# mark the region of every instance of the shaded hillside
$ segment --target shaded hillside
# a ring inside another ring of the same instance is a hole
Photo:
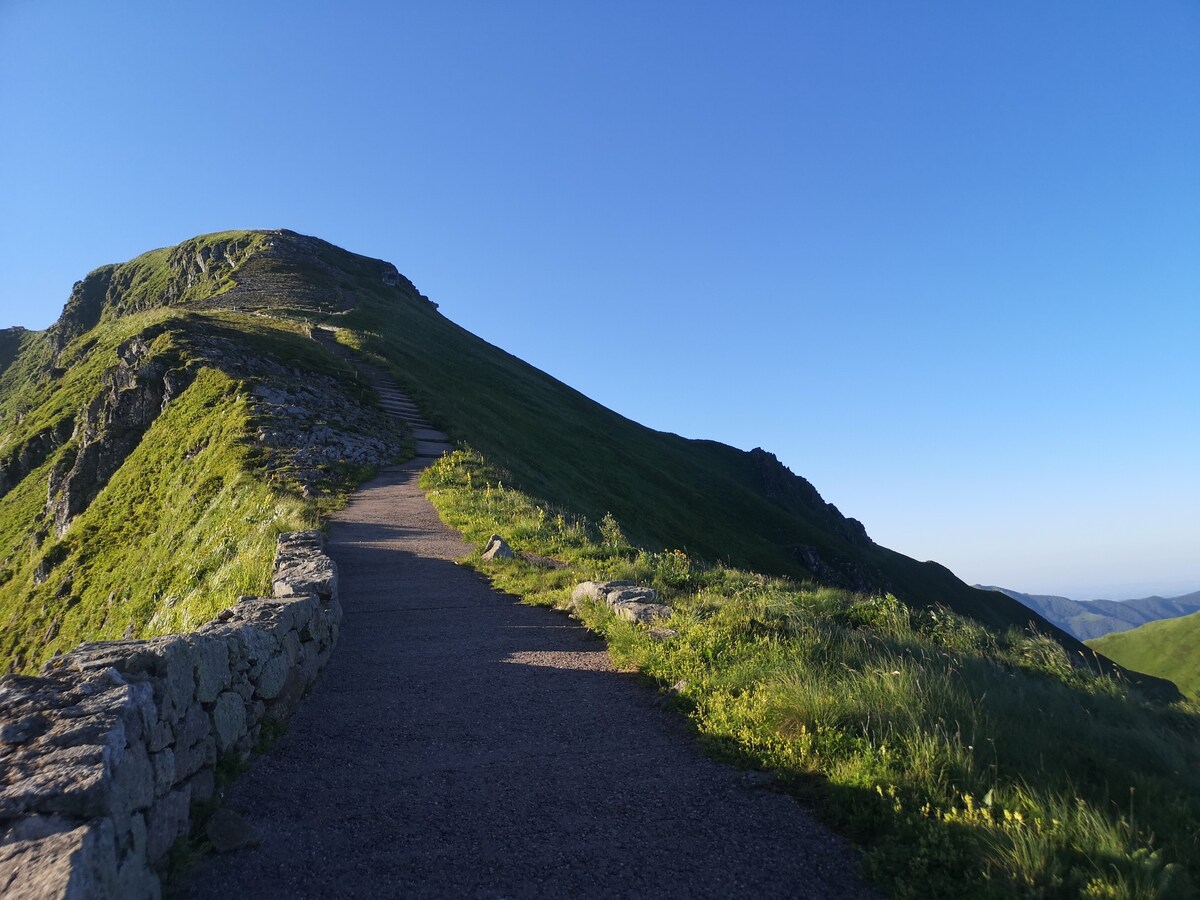
[[[635,541],[764,572],[874,593],[891,592],[916,608],[942,604],[998,629],[1036,625],[1078,655],[1088,649],[1008,596],[975,590],[935,563],[915,561],[873,543],[861,524],[843,514],[770,454],[657,432],[626,419],[449,321],[389,263],[349,253],[317,239],[285,231],[210,234],[97,270],[75,285],[60,320],[46,332],[20,337],[21,349],[0,379],[0,493],[5,493],[0,553],[5,566],[0,610],[26,643],[57,645],[95,626],[105,636],[177,619],[162,612],[191,591],[173,568],[194,568],[199,582],[211,582],[210,563],[176,550],[158,579],[180,587],[151,591],[136,617],[94,567],[83,575],[122,512],[114,508],[93,522],[93,507],[136,473],[123,463],[164,428],[158,420],[173,404],[183,402],[206,370],[223,374],[226,401],[208,400],[196,416],[239,415],[225,430],[228,452],[207,493],[187,506],[200,508],[241,473],[272,496],[320,493],[320,471],[288,458],[304,451],[305,433],[287,433],[286,419],[313,403],[269,402],[324,379],[320,409],[344,411],[353,419],[321,433],[381,435],[377,409],[342,362],[305,337],[314,323],[338,327],[339,338],[383,362],[439,426],[507,471],[506,479],[533,495],[597,521],[611,512]],[[183,474],[202,447],[171,448],[165,431],[157,455],[140,463]],[[148,541],[173,513],[162,511],[163,521],[142,520],[137,533]],[[327,459],[348,461],[336,447]]]
[[[1184,692],[1193,698],[1200,699],[1200,611],[1183,617],[1150,622],[1135,629],[1107,635],[1088,642],[1089,646],[1125,667],[1172,681]]]
[[[1000,587],[975,585],[978,589],[999,592],[1011,597],[1081,640],[1087,640],[1111,633],[1125,631],[1156,620],[1185,616],[1200,611],[1200,591],[1170,599],[1154,596],[1123,601],[1102,600],[1080,601],[1054,595],[1032,595]]]
[[[18,353],[26,336],[30,334],[26,329],[18,327],[0,328],[0,374],[7,369]]]
[[[375,291],[362,291],[355,307],[328,320],[358,332],[355,344],[388,364],[396,378],[441,428],[508,470],[514,483],[530,493],[597,519],[611,512],[634,540],[652,547],[667,547],[763,572],[871,592],[892,592],[913,606],[944,605],[997,629],[1033,625],[1057,638],[1074,653],[1091,654],[1081,642],[1011,598],[970,587],[935,562],[919,562],[873,543],[862,525],[823,500],[815,488],[761,448],[748,452],[717,443],[653,431],[612,411],[442,317],[433,304],[392,306]]]

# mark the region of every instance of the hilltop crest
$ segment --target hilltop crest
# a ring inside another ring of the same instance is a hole
[[[281,229],[219,232],[192,238],[172,247],[149,251],[126,263],[100,266],[74,285],[60,318],[49,330],[55,352],[104,321],[164,307],[219,308],[251,311],[282,307],[297,316],[320,316],[344,312],[354,307],[365,281],[396,290],[410,298],[430,302],[389,262],[353,254],[317,238]]]

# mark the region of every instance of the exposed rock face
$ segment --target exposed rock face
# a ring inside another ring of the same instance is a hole
[[[762,495],[785,509],[797,513],[822,531],[839,537],[854,547],[867,549],[874,546],[860,521],[844,516],[836,506],[825,501],[811,483],[794,473],[780,462],[775,455],[757,447],[749,453]],[[792,558],[822,582],[864,592],[890,589],[882,575],[832,549],[823,549],[807,544],[796,544],[790,550]]]
[[[105,486],[165,408],[193,382],[195,370],[206,363],[252,385],[251,408],[255,441],[265,450],[265,469],[300,485],[305,492],[317,492],[339,465],[383,465],[397,457],[403,441],[402,429],[368,402],[365,390],[352,397],[345,384],[330,376],[302,371],[268,355],[256,354],[234,339],[212,335],[186,338],[187,365],[176,350],[155,353],[151,344],[156,334],[149,332],[129,340],[118,348],[119,363],[104,372],[101,393],[81,412],[38,434],[0,460],[0,497],[65,444],[70,443],[49,474],[47,513],[60,537]]]
[[[168,263],[174,277],[167,285],[163,300],[167,303],[176,302],[183,298],[187,290],[204,281],[212,282],[231,275],[255,253],[255,242],[249,234],[199,246],[193,241],[185,242],[173,248]]]
[[[124,640],[86,644],[47,663],[39,677],[7,676],[0,680],[0,890],[6,898],[157,898],[162,894],[158,874],[174,841],[190,827],[190,804],[213,797],[215,765],[226,754],[245,756],[258,738],[264,719],[286,720],[331,653],[342,617],[333,562],[324,556],[320,532],[281,536],[275,583],[276,598],[245,598],[196,632],[144,641]],[[251,838],[225,829],[226,846],[243,845]],[[313,584],[291,580],[287,573],[323,573]],[[302,589],[312,586],[330,591],[326,598]]]
[[[43,464],[50,455],[70,438],[74,430],[74,417],[69,416],[56,424],[39,432],[20,446],[11,450],[0,462],[0,497],[4,496],[31,472]]]
[[[0,328],[0,375],[4,372],[17,356],[26,338],[30,333],[27,329],[19,326],[4,328]]]
[[[873,543],[868,536],[862,523],[855,519],[844,517],[835,505],[825,502],[812,484],[783,465],[775,455],[760,448],[755,448],[750,454],[759,482],[760,490],[765,497],[786,507],[798,508],[814,516],[820,524],[857,546],[869,546]]]
[[[60,351],[75,338],[90,330],[104,318],[178,303],[194,297],[210,294],[231,283],[233,274],[256,252],[256,246],[262,242],[252,234],[240,234],[225,240],[192,239],[172,248],[166,262],[171,276],[160,282],[146,276],[145,267],[156,263],[143,263],[140,258],[124,265],[106,265],[95,270],[75,284],[60,319],[50,329],[54,351]]]
[[[106,265],[91,272],[83,279],[75,283],[60,318],[49,330],[55,352],[60,351],[75,338],[83,334],[98,324],[102,316],[114,273],[119,268],[115,265]]]
[[[396,457],[402,437],[394,422],[378,415],[362,400],[348,397],[342,387],[332,378],[310,374],[300,383],[289,384],[290,379],[263,376],[252,393],[252,411],[256,425],[254,437],[266,452],[266,469],[287,475],[312,492],[328,476],[331,468],[338,464],[383,465]],[[255,368],[261,377],[264,373],[261,361]]]
[[[172,368],[168,359],[153,357],[145,339],[139,335],[117,348],[121,363],[104,372],[102,393],[86,408],[76,424],[72,438],[75,443],[74,451],[59,458],[50,475],[47,505],[58,535],[65,533],[72,518],[84,509],[118,469],[165,406],[192,381],[192,373],[183,368]]]
[[[619,618],[647,625],[667,620],[672,614],[672,607],[657,602],[658,596],[655,590],[626,581],[607,581],[601,582],[588,581],[578,584],[572,593],[570,606],[574,607],[583,602],[605,603]]]
[[[837,585],[857,591],[866,592],[885,590],[884,583],[878,575],[870,575],[854,562],[843,559],[826,560],[816,548],[808,545],[797,545],[791,549],[792,557],[811,572],[823,583]]]

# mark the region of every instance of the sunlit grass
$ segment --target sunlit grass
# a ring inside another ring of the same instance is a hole
[[[475,560],[502,588],[535,603],[563,606],[578,580],[625,577],[658,588],[675,610],[666,641],[595,606],[579,611],[585,623],[604,634],[618,665],[635,667],[666,689],[712,751],[744,765],[774,770],[781,785],[812,800],[826,820],[855,838],[865,847],[864,872],[897,897],[1029,896],[1191,897],[1197,877],[1196,845],[1200,803],[1200,714],[1190,703],[1167,707],[1144,699],[1126,684],[1075,665],[1056,641],[1016,630],[1000,635],[944,609],[913,610],[891,597],[871,597],[704,563],[676,550],[645,550],[627,542],[614,518],[592,522],[513,490],[478,454],[466,450],[448,457],[429,469],[422,482],[443,518],[479,546],[495,531],[521,552],[555,558],[566,567]]]

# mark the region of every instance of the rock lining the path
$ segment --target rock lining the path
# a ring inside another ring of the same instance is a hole
[[[500,535],[494,534],[489,540],[482,554],[482,560],[507,559],[514,559],[515,555],[512,549],[503,539]]]
[[[214,797],[216,768],[224,761],[244,759],[259,740],[265,721],[286,722],[330,656],[342,617],[335,564],[325,553],[321,532],[301,532],[279,536],[272,598],[245,597],[194,632],[151,639],[86,643],[47,662],[39,676],[6,676],[0,680],[0,895],[13,900],[28,898],[159,898],[162,891],[160,877],[170,847],[189,830],[191,805]]]
[[[570,605],[573,609],[583,602],[605,603],[618,617],[628,621],[650,625],[668,620],[672,614],[672,607],[658,602],[658,593],[653,589],[628,581],[585,581],[577,585],[572,593]]]

